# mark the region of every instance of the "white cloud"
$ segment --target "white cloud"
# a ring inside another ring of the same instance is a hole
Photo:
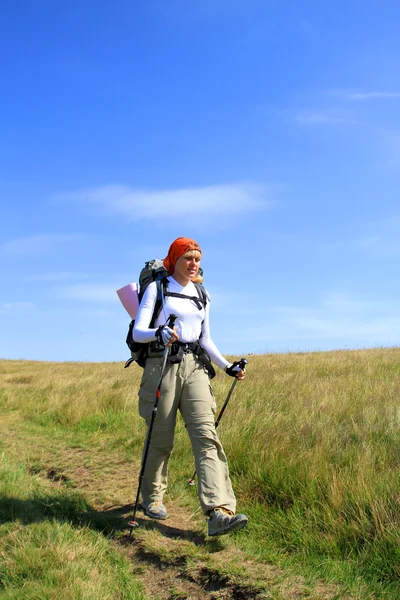
[[[206,284],[211,299],[212,313],[219,313],[225,315],[236,315],[239,313],[243,318],[245,314],[249,318],[256,316],[259,317],[260,311],[259,299],[255,294],[246,290],[228,289],[213,284],[212,291],[210,291]]]
[[[331,292],[325,294],[322,299],[322,307],[325,309],[337,314],[352,313],[368,312],[377,310],[380,306],[379,303],[354,299],[345,293],[337,292]]]
[[[354,88],[333,88],[335,89],[322,90],[319,94],[339,99],[341,102],[350,100],[351,101],[385,100],[396,99],[400,98],[400,92],[396,91],[368,90],[370,91],[361,90]]]
[[[212,318],[212,332],[214,339],[223,352],[228,347],[233,353],[254,352],[262,352],[273,350],[285,351],[367,347],[400,345],[400,314],[399,307],[396,303],[363,296],[359,297],[340,291],[322,292],[312,304],[301,305],[297,304],[275,305],[269,303],[266,295],[260,303],[260,291],[252,295],[250,291],[241,292],[227,291],[215,288],[211,295],[212,302],[211,311],[216,316]],[[240,322],[240,328],[233,326],[235,316]]]
[[[109,185],[97,188],[85,189],[59,195],[56,199],[64,201],[77,201],[91,203],[101,207],[106,211],[122,215],[134,221],[144,220],[159,221],[173,221],[177,218],[209,219],[212,214],[213,221],[222,216],[227,220],[233,215],[239,215],[268,208],[272,205],[265,186],[255,184],[237,183],[239,184],[218,185],[167,190],[138,190],[129,186]]]
[[[400,165],[400,132],[398,129],[396,123],[396,127],[392,127],[383,132],[384,143],[385,143],[387,150],[387,158],[382,163],[390,168],[394,168],[397,172]]]
[[[118,298],[116,291],[122,285],[102,284],[77,284],[75,285],[58,287],[52,291],[53,295],[59,298],[101,303],[114,303],[118,302]]]
[[[397,307],[387,305],[383,303],[352,299],[349,295],[341,293],[328,293],[323,296],[319,306],[310,307],[282,306],[273,309],[282,326],[289,326],[295,336],[300,334],[312,338],[348,339],[355,342],[359,340],[369,340],[369,344],[399,342],[400,318]]]
[[[296,120],[301,123],[310,124],[314,124],[335,123],[338,121],[326,113],[320,112],[310,112],[308,113],[299,114],[296,116]]]
[[[357,243],[359,250],[372,254],[376,257],[388,257],[400,254],[400,238],[393,239],[383,234],[368,237],[360,239]]]
[[[0,255],[7,257],[43,254],[53,251],[55,247],[61,244],[70,243],[82,238],[82,236],[76,235],[42,234],[44,235],[33,235],[14,239],[4,243],[0,247]]]
[[[356,92],[348,93],[347,98],[351,100],[357,100],[361,101],[368,100],[380,100],[393,99],[400,98],[400,92],[388,92],[372,91],[370,92]]]
[[[371,255],[376,258],[391,257],[400,254],[400,219],[397,215],[392,217],[379,220],[374,222],[364,223],[358,237],[350,240],[340,240],[330,245],[332,250],[348,250],[361,252],[365,254]]]
[[[364,299],[355,298],[343,293],[325,293],[313,306],[300,306],[292,305],[268,307],[264,305],[260,310],[258,319],[254,320],[245,319],[239,331],[228,327],[222,332],[218,330],[218,338],[221,344],[234,348],[234,353],[278,351],[325,350],[344,348],[362,348],[378,346],[396,346],[400,344],[400,315],[397,305],[381,302],[374,302]]]
[[[330,111],[311,111],[297,114],[295,118],[299,123],[313,125],[339,125],[343,124],[352,125],[360,125],[361,122],[353,118],[347,114],[336,111],[328,112]]]
[[[378,91],[359,91],[350,89],[331,89],[324,91],[319,91],[313,99],[313,107],[303,109],[298,111],[294,118],[300,123],[310,125],[339,125],[343,124],[354,125],[361,125],[376,128],[374,124],[377,115],[373,116],[365,114],[365,110],[361,112],[360,102],[400,99],[400,92]],[[326,97],[329,96],[329,105],[326,104]]]
[[[25,276],[23,278],[24,281],[45,282],[67,281],[74,280],[89,279],[95,277],[95,275],[86,273],[62,272],[57,273],[45,273],[33,275]]]
[[[9,303],[0,303],[0,314],[8,314],[28,312],[36,312],[36,308],[34,304],[30,302],[11,302]]]

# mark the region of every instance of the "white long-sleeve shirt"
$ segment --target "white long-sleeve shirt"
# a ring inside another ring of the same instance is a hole
[[[152,282],[148,286],[140,303],[133,331],[133,338],[136,342],[145,343],[156,340],[155,334],[158,326],[163,325],[172,313],[178,317],[175,323],[176,331],[181,342],[188,343],[199,340],[202,348],[208,352],[212,361],[224,370],[230,364],[221,354],[210,336],[209,314],[210,302],[199,310],[194,302],[185,298],[178,298],[166,296],[163,308],[155,322],[155,328],[149,328],[154,310],[157,297],[157,282]],[[168,291],[194,297],[198,297],[197,289],[191,281],[186,286],[182,286],[170,275],[168,281]]]

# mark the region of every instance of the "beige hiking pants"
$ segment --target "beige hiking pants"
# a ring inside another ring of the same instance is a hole
[[[187,353],[179,364],[167,363],[161,388],[161,392],[142,483],[142,496],[144,501],[162,500],[167,487],[168,461],[173,448],[177,411],[180,410],[190,438],[194,454],[198,481],[198,494],[202,510],[205,514],[213,508],[221,506],[235,512],[236,502],[229,476],[227,459],[215,429],[215,416],[216,404],[206,371],[192,353]],[[162,357],[148,358],[144,371],[139,392],[139,412],[149,426],[162,364]]]

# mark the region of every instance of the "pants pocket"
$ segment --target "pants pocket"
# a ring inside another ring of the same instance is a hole
[[[147,420],[151,417],[152,410],[154,405],[157,387],[160,371],[160,360],[149,358],[144,369],[138,393],[139,399],[139,413],[141,417]]]
[[[209,384],[209,390],[211,398],[211,408],[213,413],[215,414],[217,409],[215,397],[211,384]]]

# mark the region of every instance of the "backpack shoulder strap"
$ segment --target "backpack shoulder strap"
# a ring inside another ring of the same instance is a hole
[[[210,298],[207,291],[203,285],[199,283],[194,282],[197,292],[204,304],[205,307],[210,300]]]
[[[162,307],[162,300],[163,296],[167,295],[168,279],[164,276],[156,279],[157,295],[154,309],[152,318],[150,323],[149,328],[154,328],[155,321],[156,321],[161,311]]]
[[[188,295],[175,292],[165,292],[166,297],[167,296],[189,300],[193,302],[199,310],[206,306],[208,298],[204,288],[199,284],[194,284],[196,287],[197,296],[188,296]]]
[[[194,282],[194,284],[196,288],[198,294],[204,304],[204,308],[205,306],[206,308],[207,302],[211,301],[208,293],[204,286],[202,284]],[[214,376],[215,376],[215,372],[213,368],[211,365],[211,361],[210,360],[210,364],[212,371],[214,371],[214,375],[210,375],[210,379]],[[203,334],[200,334],[200,339],[202,335]]]
[[[156,279],[157,291],[157,297],[152,319],[149,326],[150,328],[154,328],[154,324],[160,313],[162,308],[162,300],[163,296],[168,296],[192,300],[196,305],[199,310],[206,306],[209,299],[208,293],[202,285],[198,283],[194,283],[198,296],[186,296],[188,295],[168,291],[168,280],[165,276]]]

